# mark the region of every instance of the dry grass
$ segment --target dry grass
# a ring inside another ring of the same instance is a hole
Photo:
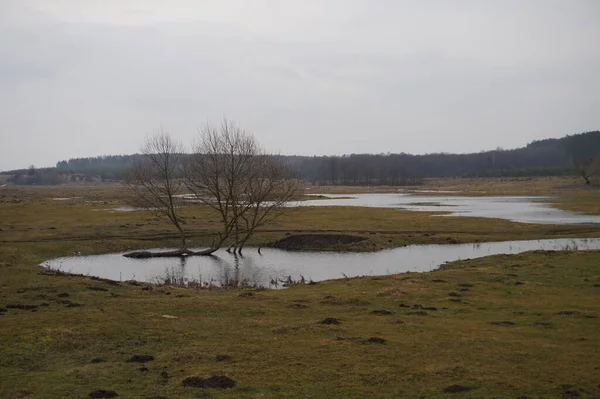
[[[28,391],[31,397],[85,397],[95,389],[115,390],[122,397],[196,397],[200,390],[181,386],[187,376],[227,375],[237,381],[236,389],[223,391],[209,390],[202,395],[213,397],[399,397],[408,396],[445,397],[443,389],[456,384],[473,389],[459,397],[526,396],[561,397],[565,384],[585,396],[599,393],[597,375],[600,307],[597,300],[600,280],[600,252],[576,253],[531,253],[461,262],[438,272],[331,281],[279,291],[201,291],[158,287],[148,291],[127,284],[111,285],[81,277],[43,275],[35,264],[55,250],[51,245],[20,244],[11,250],[0,249],[1,258],[11,260],[0,266],[0,306],[49,304],[33,311],[8,308],[0,318],[0,374],[2,378],[0,397],[11,398]],[[134,354],[152,355],[156,360],[143,364],[126,362]],[[319,324],[326,317],[338,318],[340,325]],[[384,338],[385,344],[367,342],[372,337]],[[82,307],[67,307],[64,300],[79,303]],[[374,310],[387,310],[393,314],[377,315]],[[92,290],[88,287],[102,287],[108,291]],[[220,355],[228,356],[223,362],[215,359]],[[103,363],[91,363],[97,357]]]
[[[457,262],[437,272],[339,280],[275,291],[235,290],[200,290],[108,283],[84,277],[47,273],[37,265],[51,257],[69,255],[74,250],[85,254],[170,244],[170,227],[143,212],[112,212],[106,209],[126,204],[118,187],[63,188],[6,189],[0,192],[0,306],[0,382],[0,398],[83,398],[96,389],[114,390],[122,397],[309,398],[338,397],[342,398],[449,397],[443,390],[456,385],[470,389],[451,397],[599,397],[600,332],[600,251],[547,253],[538,252]],[[432,218],[424,214],[385,209],[339,208],[305,208],[277,222],[257,237],[255,243],[265,242],[295,231],[348,231],[368,237],[364,250],[410,242],[444,242],[448,237],[469,240],[598,235],[594,228],[526,225],[472,218]],[[235,388],[227,390],[188,388],[181,385],[184,377],[226,375],[238,382]],[[197,243],[217,225],[210,214],[197,214],[202,224],[189,213],[185,217]],[[152,355],[155,360],[142,364],[126,361],[135,354]],[[337,318],[341,324],[320,324],[327,317]],[[373,337],[385,339],[384,344],[368,341]],[[36,305],[34,309],[18,309],[18,305]],[[58,197],[81,197],[63,201],[53,201]]]

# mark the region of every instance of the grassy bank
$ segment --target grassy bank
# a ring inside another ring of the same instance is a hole
[[[114,391],[122,397],[315,397],[447,397],[447,390],[466,390],[452,397],[567,397],[566,392],[577,392],[582,398],[599,394],[600,305],[597,300],[600,293],[600,252],[531,253],[458,262],[436,272],[332,281],[278,291],[206,291],[107,283],[83,277],[52,275],[34,266],[55,250],[49,245],[21,244],[0,250],[0,307],[5,309],[0,317],[0,398],[81,398],[98,389]],[[237,382],[236,388],[223,390],[184,387],[181,382],[189,376],[225,375]],[[144,363],[127,361],[136,355],[151,355],[154,360]],[[327,318],[335,318],[340,324],[321,324]]]

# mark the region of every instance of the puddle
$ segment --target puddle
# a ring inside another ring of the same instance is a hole
[[[516,222],[542,224],[600,224],[600,215],[589,215],[557,209],[544,202],[550,199],[549,197],[499,196],[489,197],[481,197],[431,196],[403,194],[353,194],[351,198],[341,195],[328,194],[329,199],[310,200],[302,202],[302,206],[346,206],[394,208],[437,213],[448,212],[447,216],[460,216],[498,218]]]
[[[142,211],[146,211],[146,209],[144,208],[126,206],[122,206],[120,207],[109,208],[101,209],[93,209],[93,211],[99,211],[118,212],[127,212]]]
[[[458,193],[458,191],[450,190],[430,190],[423,189],[419,190],[405,190],[414,193]]]
[[[600,238],[587,239],[559,239],[449,245],[416,245],[369,253],[299,252],[263,248],[260,255],[256,250],[248,247],[243,257],[235,257],[223,251],[212,257],[133,259],[123,257],[122,253],[90,256],[79,256],[53,259],[41,265],[67,272],[100,277],[118,281],[131,280],[146,282],[157,282],[167,277],[177,280],[197,281],[217,285],[229,285],[244,281],[250,285],[275,288],[274,282],[278,281],[278,286],[289,277],[296,282],[301,279],[318,281],[348,277],[393,274],[407,272],[424,272],[434,270],[444,263],[469,258],[475,258],[498,254],[513,254],[533,250],[583,250],[600,249]]]

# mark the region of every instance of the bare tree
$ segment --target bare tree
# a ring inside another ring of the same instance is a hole
[[[584,157],[574,158],[573,161],[575,168],[577,172],[584,180],[586,185],[591,185],[592,181],[592,177],[598,172],[598,165],[597,167],[599,157],[594,157],[590,156],[588,157]]]
[[[167,256],[210,255],[224,245],[227,240],[232,241],[228,251],[239,253],[258,227],[274,219],[288,209],[286,203],[296,195],[298,184],[292,177],[282,158],[268,154],[260,147],[254,137],[228,120],[224,120],[218,127],[207,124],[200,132],[193,154],[185,157],[182,146],[161,130],[147,138],[141,150],[142,158],[129,168],[125,184],[134,193],[138,205],[171,222],[180,233],[181,243],[179,250],[156,253],[144,251],[129,253],[124,256],[140,258]],[[187,249],[186,236],[178,204],[179,195],[188,189],[200,203],[216,211],[221,221],[221,227],[209,249],[198,252]]]
[[[183,145],[172,139],[170,135],[160,129],[157,132],[147,137],[141,148],[141,158],[131,165],[128,169],[124,185],[133,193],[137,205],[153,213],[159,217],[168,219],[179,232],[181,242],[179,250],[159,253],[141,252],[135,252],[124,255],[130,257],[179,256],[195,254],[187,248],[186,235],[180,214],[180,208],[177,204],[177,196],[185,189],[182,164]]]
[[[288,206],[290,201],[297,197],[300,187],[299,180],[295,179],[283,157],[261,153],[253,157],[251,172],[246,181],[241,182],[244,194],[240,214],[236,221],[236,235],[235,240],[230,249],[235,253],[241,254],[245,244],[253,235],[257,228],[273,220],[292,209]]]
[[[194,153],[189,162],[186,177],[187,188],[193,193],[199,202],[211,208],[217,212],[220,218],[222,227],[211,247],[214,252],[229,238],[236,226],[236,222],[241,212],[239,205],[243,194],[238,183],[244,180],[250,169],[250,161],[255,153],[256,143],[254,138],[228,120],[224,120],[218,128],[208,124],[201,129],[198,140],[194,146]]]
[[[297,183],[293,180],[289,179],[290,175],[281,159],[267,154],[262,150],[253,136],[230,121],[224,119],[219,127],[207,125],[201,130],[199,139],[194,148],[194,153],[190,161],[186,182],[188,188],[200,202],[212,208],[219,214],[222,227],[212,247],[215,251],[229,238],[232,242],[228,250],[240,253],[244,245],[253,234],[257,227],[273,219],[282,213],[285,203],[296,193]]]
[[[569,136],[563,139],[566,151],[572,159],[576,171],[584,180],[586,185],[592,185],[592,177],[598,173],[598,163],[600,163],[600,132],[588,132]]]

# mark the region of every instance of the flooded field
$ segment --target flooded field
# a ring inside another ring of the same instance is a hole
[[[262,249],[260,254],[250,247],[243,257],[235,257],[225,252],[219,252],[217,256],[182,258],[157,258],[140,260],[122,257],[122,253],[90,256],[79,256],[59,258],[45,262],[42,266],[60,270],[66,272],[100,277],[118,281],[133,280],[148,282],[163,282],[167,279],[178,282],[193,281],[220,286],[245,284],[255,286],[278,287],[289,281],[318,281],[349,277],[382,275],[406,272],[424,272],[434,270],[444,263],[469,258],[475,258],[498,254],[513,254],[533,250],[583,250],[600,249],[600,238],[584,239],[560,239],[443,245],[415,245],[369,253],[303,252],[296,252],[274,249]]]
[[[600,224],[600,215],[590,215],[557,209],[543,201],[548,201],[549,197],[517,196],[492,196],[488,197],[436,196],[401,194],[353,194],[350,199],[348,195],[328,195],[323,199],[304,201],[302,206],[347,206],[393,208],[421,211],[444,213],[449,216],[462,216],[496,218],[504,219],[516,222],[542,224]]]

